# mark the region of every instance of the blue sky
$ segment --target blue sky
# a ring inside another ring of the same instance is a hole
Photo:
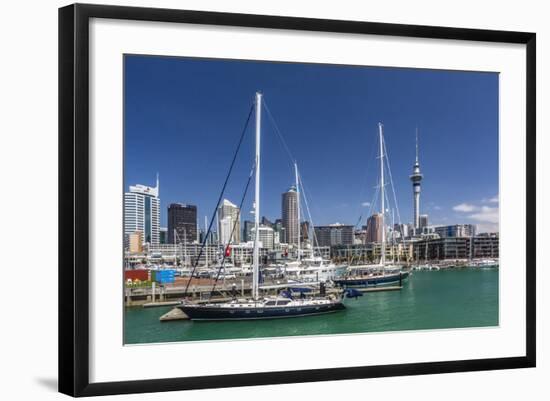
[[[157,171],[160,177],[161,223],[166,226],[167,206],[173,202],[197,204],[200,225],[204,225],[204,215],[211,216],[237,142],[256,92],[261,91],[275,121],[299,167],[308,196],[313,222],[317,225],[337,222],[355,224],[361,214],[365,220],[371,207],[365,205],[372,201],[379,173],[377,158],[377,123],[382,121],[401,219],[405,223],[412,221],[412,187],[409,179],[415,155],[415,128],[419,129],[420,159],[422,174],[421,213],[429,215],[430,224],[477,223],[481,231],[496,229],[498,221],[498,73],[489,73],[283,63],[138,56],[125,56],[125,188],[134,184],[154,185]],[[294,177],[289,157],[264,110],[262,129],[262,213],[273,221],[281,215],[281,194],[293,183]],[[238,205],[253,160],[254,142],[254,123],[249,128],[225,197]],[[243,208],[243,219],[250,217],[252,187]]]

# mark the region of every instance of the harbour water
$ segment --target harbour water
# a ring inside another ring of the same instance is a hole
[[[394,291],[367,293],[356,299],[346,299],[346,310],[331,314],[308,317],[268,320],[215,322],[177,321],[161,323],[158,318],[173,307],[146,308],[140,307],[129,307],[125,309],[124,331],[126,344],[253,338],[305,335],[372,332],[498,326],[499,320],[499,269],[450,269],[438,271],[417,271],[404,283],[402,291]]]

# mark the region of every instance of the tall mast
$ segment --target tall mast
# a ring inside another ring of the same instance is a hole
[[[208,239],[207,234],[208,236],[208,230],[207,217],[206,215],[204,219],[205,225],[205,235],[206,237],[204,241],[206,249],[205,258],[205,267],[208,267]]]
[[[177,266],[178,249],[181,247],[181,240],[178,247],[178,238],[176,229],[173,230],[174,242],[175,255],[174,260],[174,265]]]
[[[296,190],[297,194],[297,234],[298,238],[297,239],[297,259],[299,262],[301,258],[300,253],[301,232],[300,219],[300,196],[298,172],[297,164],[296,162],[294,163],[295,171]]]
[[[185,226],[183,227],[184,231],[184,268],[187,264],[187,249],[186,230]]]
[[[254,211],[254,225],[255,229],[253,259],[253,298],[258,300],[259,267],[259,227],[260,205],[260,147],[261,125],[261,115],[262,95],[260,92],[256,92],[256,103],[255,107],[256,121],[256,134],[255,141],[256,139],[255,154],[255,188]]]
[[[395,231],[394,208],[392,208],[392,222],[391,231],[392,235],[391,242],[391,253],[392,263],[395,263]]]
[[[216,224],[217,228],[216,243],[216,262],[220,262],[220,252],[219,254],[221,247],[221,228],[219,220],[219,206],[216,212]],[[225,253],[225,248],[223,248],[223,252]]]
[[[380,262],[383,267],[385,264],[385,247],[386,243],[385,210],[385,196],[384,189],[385,185],[384,180],[384,170],[383,131],[383,125],[379,122],[379,131],[380,153],[380,183],[381,205],[381,217],[382,235],[381,254],[381,258]]]

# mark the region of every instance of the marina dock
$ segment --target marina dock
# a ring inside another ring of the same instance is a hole
[[[198,303],[209,301],[213,302],[227,300],[231,300],[233,296],[242,297],[251,296],[252,286],[250,280],[234,280],[218,283],[212,293],[212,280],[206,279],[197,280],[195,278],[188,287],[186,286],[188,278],[178,278],[173,284],[161,285],[158,284],[139,287],[125,287],[125,306],[142,306],[148,308],[152,307],[176,305],[183,298],[189,298]],[[275,295],[281,290],[286,288],[301,287],[311,288],[310,295],[318,295],[319,282],[315,281],[307,282],[287,282],[283,280],[277,281],[267,281],[260,285],[260,291],[263,296]],[[333,293],[337,293],[342,290],[336,289],[327,289],[327,294]]]
[[[374,292],[391,291],[397,291],[401,290],[404,286],[382,286],[378,287],[357,288],[355,289],[357,290],[364,293]]]
[[[162,302],[160,301],[158,302],[151,302],[143,304],[143,307],[146,308],[158,307],[173,306],[179,304],[179,301],[166,301]]]

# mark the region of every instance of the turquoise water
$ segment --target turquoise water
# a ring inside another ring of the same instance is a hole
[[[125,310],[125,344],[203,340],[250,338],[302,335],[351,333],[408,330],[477,327],[495,326],[499,323],[498,269],[461,269],[455,270],[414,272],[401,291],[395,291],[368,293],[357,299],[345,299],[347,310],[331,314],[308,317],[268,320],[212,322],[177,321],[160,323],[158,318],[173,307],[153,308],[132,307]]]

